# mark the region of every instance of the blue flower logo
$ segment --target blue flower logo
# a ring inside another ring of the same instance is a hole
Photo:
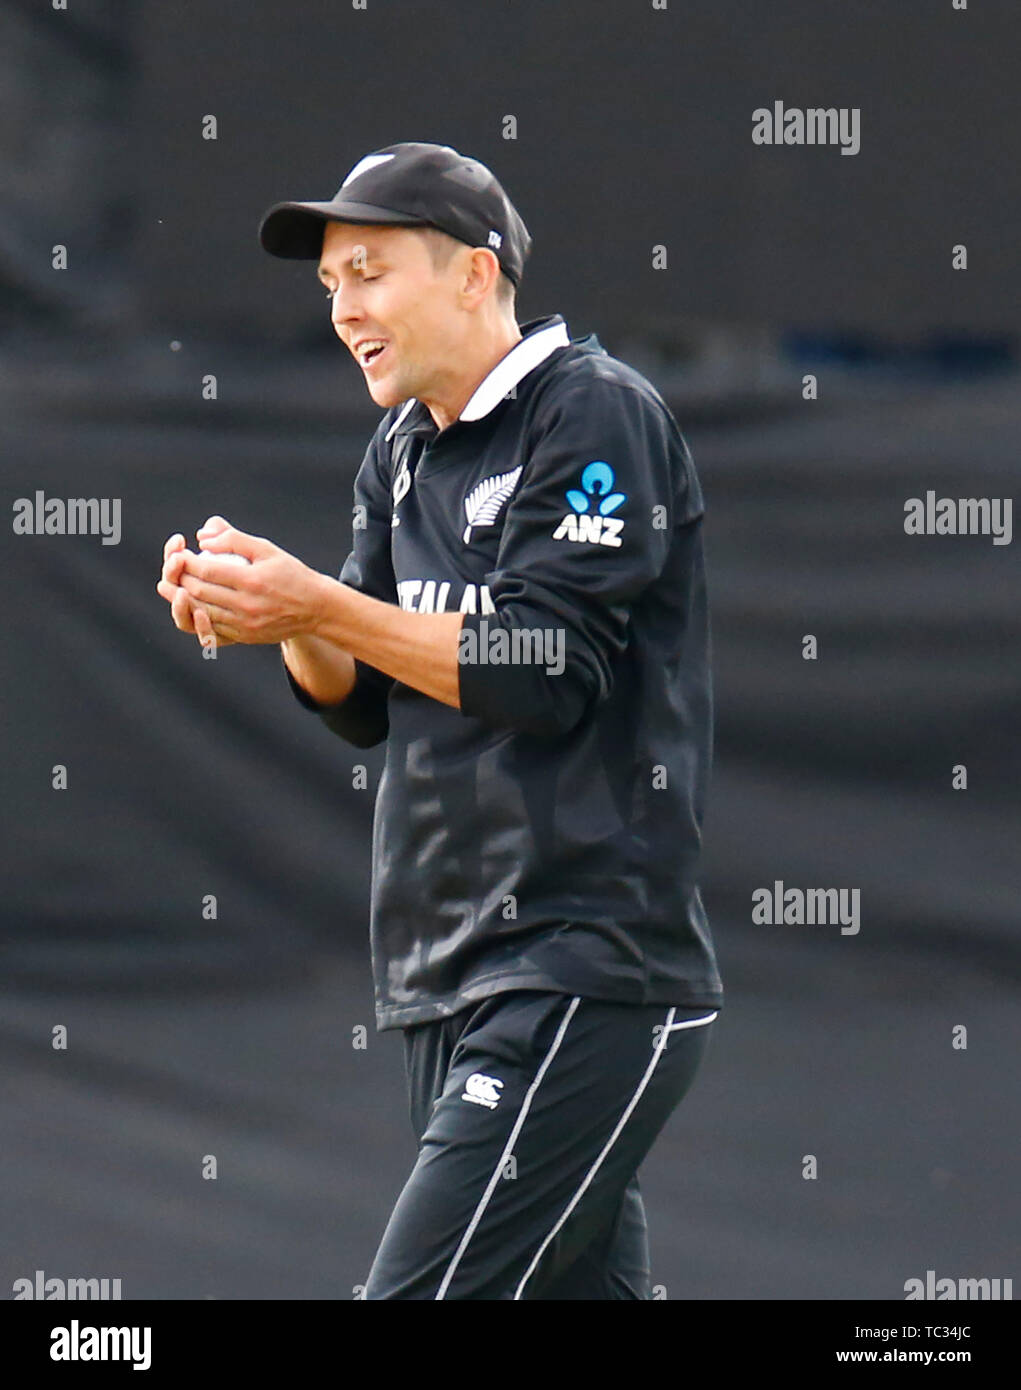
[[[566,496],[570,505],[576,513],[587,513],[590,509],[590,501],[598,500],[598,515],[605,516],[616,510],[626,499],[626,494],[612,491],[614,484],[614,474],[612,468],[604,461],[592,461],[584,469],[581,476],[581,491],[571,489],[567,491]]]

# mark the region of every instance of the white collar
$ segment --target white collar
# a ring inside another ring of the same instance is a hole
[[[566,323],[561,320],[524,336],[496,365],[478,386],[463,408],[458,419],[464,421],[474,421],[485,417],[531,371],[543,361],[556,349],[570,344]],[[405,405],[390,427],[385,438],[389,440],[391,436],[417,402],[413,396]]]

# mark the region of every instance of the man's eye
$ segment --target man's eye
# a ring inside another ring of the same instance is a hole
[[[370,282],[382,278],[382,272],[379,273],[371,276],[365,275],[361,275],[362,283]],[[326,298],[331,301],[337,291],[336,290],[326,290]]]

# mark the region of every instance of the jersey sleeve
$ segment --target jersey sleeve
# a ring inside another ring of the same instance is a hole
[[[623,383],[594,376],[562,393],[534,427],[520,483],[507,506],[495,567],[486,577],[495,612],[464,615],[458,655],[461,714],[498,726],[552,737],[570,731],[592,705],[608,699],[613,687],[615,660],[628,643],[631,607],[662,572],[679,527],[698,525],[704,507],[690,452],[669,410],[657,397]],[[516,640],[520,660],[508,659]],[[502,642],[505,657],[494,661]]]
[[[390,486],[380,462],[380,444],[385,418],[370,443],[354,482],[353,544],[337,578],[343,583],[373,598],[396,603],[396,588],[391,559],[391,521]],[[394,678],[355,658],[356,682],[347,696],[336,704],[321,704],[304,689],[283,662],[284,672],[294,696],[304,707],[318,714],[328,729],[356,747],[371,747],[386,739],[389,729],[387,700]]]

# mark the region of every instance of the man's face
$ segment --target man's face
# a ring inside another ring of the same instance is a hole
[[[457,361],[457,332],[465,327],[457,310],[456,265],[435,272],[427,241],[411,228],[326,222],[318,273],[331,296],[331,321],[339,338],[352,351],[363,372],[370,395],[379,407],[388,408],[414,396],[426,401],[443,390],[445,362]],[[367,355],[361,345],[381,340],[386,346],[374,355]]]

